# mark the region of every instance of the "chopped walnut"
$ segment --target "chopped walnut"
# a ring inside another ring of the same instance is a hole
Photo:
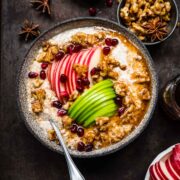
[[[139,93],[139,97],[143,100],[149,100],[151,97],[149,90],[147,88],[143,88]]]
[[[47,131],[48,137],[49,140],[52,141],[56,140],[56,134],[54,130],[52,129]]]
[[[39,88],[43,83],[43,81],[39,79],[35,79],[33,82],[34,89],[35,88]]]
[[[115,90],[116,94],[117,94],[123,97],[126,96],[128,88],[127,90],[127,86],[124,82],[120,81],[118,83],[117,81],[114,85]]]
[[[32,111],[35,113],[39,113],[43,111],[43,107],[41,102],[38,100],[36,100],[32,102],[31,105]]]
[[[76,100],[79,94],[79,93],[76,89],[75,92],[74,90],[72,94],[70,94],[69,101],[73,101]]]
[[[145,83],[150,81],[150,78],[148,72],[135,72],[131,74],[131,76],[134,81],[134,83]]]
[[[39,100],[40,102],[44,102],[43,101],[46,97],[46,93],[44,89],[36,89],[38,90],[34,90],[31,92],[31,96],[36,100]]]
[[[97,117],[96,120],[96,125],[97,125],[101,126],[105,124],[109,121],[109,117]]]
[[[103,32],[101,32],[93,34],[88,34],[81,32],[79,32],[72,36],[72,42],[78,43],[81,44],[81,45],[86,47],[87,46],[93,46],[98,43],[102,41],[102,39],[103,41],[105,37],[105,33]]]
[[[42,52],[38,55],[36,60],[39,62],[50,62],[54,59],[54,55],[56,55],[58,53],[59,49],[57,45],[54,45],[48,42],[45,42],[43,45],[43,52]]]
[[[88,67],[85,65],[74,64],[73,67],[73,68],[76,72],[78,75],[78,76],[82,77],[86,77],[86,75],[88,71]]]
[[[62,118],[62,122],[64,126],[65,127],[66,127],[70,126],[73,120],[73,119],[68,116],[63,116]]]

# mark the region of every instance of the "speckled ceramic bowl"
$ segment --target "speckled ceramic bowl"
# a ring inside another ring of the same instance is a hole
[[[178,8],[175,0],[169,0],[169,1],[171,4],[172,9],[171,10],[171,20],[168,24],[168,34],[165,38],[160,41],[150,42],[142,42],[146,45],[155,45],[160,43],[168,39],[173,33],[175,29],[178,22]],[[126,2],[126,0],[121,0],[118,7],[117,12],[117,17],[118,23],[126,27],[123,22],[120,16],[120,9],[123,8]]]
[[[28,111],[27,102],[27,95],[25,81],[27,77],[28,67],[30,64],[38,49],[40,48],[42,41],[47,40],[60,33],[64,31],[76,28],[84,27],[99,26],[115,30],[119,32],[130,40],[135,46],[139,48],[142,53],[147,61],[148,68],[149,68],[152,80],[152,96],[149,107],[142,121],[134,131],[121,141],[111,146],[90,152],[86,152],[70,151],[71,155],[76,157],[87,158],[101,156],[109,154],[121,149],[127,145],[140,135],[147,125],[151,117],[155,107],[156,103],[158,87],[157,86],[157,78],[154,67],[152,59],[149,53],[144,45],[132,34],[128,30],[121,26],[116,23],[104,19],[94,18],[80,18],[76,19],[72,19],[58,24],[49,30],[44,33],[34,42],[29,50],[26,55],[21,68],[20,69],[19,75],[17,83],[17,94],[18,92],[17,98],[20,112],[24,121],[28,128],[37,139],[50,149],[60,153],[62,153],[61,147],[55,143],[48,140],[48,138],[44,135],[43,130],[39,127],[37,123],[34,119],[33,114]]]

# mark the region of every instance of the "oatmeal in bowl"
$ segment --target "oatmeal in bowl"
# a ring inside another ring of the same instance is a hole
[[[143,129],[149,120],[155,104],[157,92],[156,91],[157,82],[150,57],[145,53],[141,44],[138,46],[139,41],[134,41],[134,37],[121,27],[115,24],[101,20],[88,19],[88,22],[82,19],[71,22],[67,22],[62,25],[56,27],[53,32],[48,32],[34,44],[27,56],[22,68],[20,75],[19,90],[20,105],[27,124],[36,136],[52,149],[61,152],[56,135],[48,120],[50,118],[56,122],[61,132],[65,142],[71,154],[80,157],[89,157],[107,154],[121,148],[135,138]],[[69,26],[77,21],[79,21],[79,27],[75,28]],[[109,28],[110,23],[117,27]],[[101,26],[96,24],[99,21]]]

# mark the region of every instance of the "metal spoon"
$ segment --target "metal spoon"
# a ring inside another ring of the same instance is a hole
[[[64,152],[64,153],[68,167],[69,171],[70,179],[73,180],[85,180],[85,179],[78,169],[71,157],[65,144],[60,131],[59,129],[52,119],[49,120],[51,124],[55,131],[61,145]]]

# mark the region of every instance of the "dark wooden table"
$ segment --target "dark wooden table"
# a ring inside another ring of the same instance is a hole
[[[18,113],[18,109],[16,101],[15,86],[16,76],[26,52],[29,48],[30,44],[19,40],[18,35],[21,23],[27,18],[35,22],[40,24],[42,32],[53,26],[53,25],[67,19],[82,16],[88,16],[88,9],[91,5],[88,2],[80,0],[52,0],[52,17],[50,18],[39,13],[30,7],[29,0],[18,1],[16,0],[6,1],[8,0],[2,0],[1,25],[1,78],[1,101],[0,136],[0,179],[5,180],[64,180],[69,179],[68,173],[65,160],[63,156],[49,150],[39,143],[30,133],[26,128]],[[161,109],[158,102],[154,115],[148,126],[139,138],[125,148],[111,155],[105,157],[93,159],[75,159],[76,164],[88,180],[119,180],[117,179],[138,180],[143,179],[148,166],[155,156],[163,150],[173,144],[180,142],[180,122],[172,122]],[[160,90],[166,82],[175,76],[180,72],[180,29],[176,29],[172,37],[165,42],[149,49],[155,63],[160,82]],[[99,12],[97,16],[117,21],[116,14],[117,5],[115,2],[112,8],[105,7],[104,0],[99,0],[95,5],[99,8]],[[180,0],[177,1],[180,9]]]

